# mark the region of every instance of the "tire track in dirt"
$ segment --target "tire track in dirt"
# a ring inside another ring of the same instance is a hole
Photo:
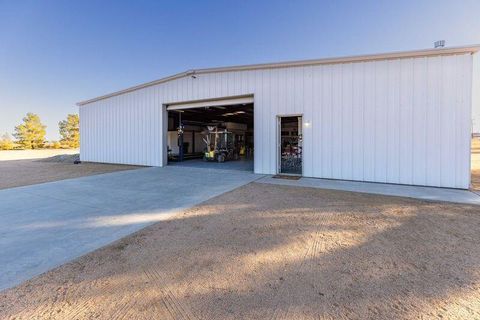
[[[128,303],[125,303],[120,305],[120,308],[116,309],[111,316],[111,319],[118,320],[123,319],[126,314],[132,306]]]
[[[138,299],[141,295],[141,292],[137,292],[132,295],[125,295],[118,304],[121,306],[116,310],[113,313],[109,318],[110,319],[115,320],[132,319],[132,315],[131,314],[135,311],[134,308],[138,303]]]
[[[62,315],[61,319],[81,319],[81,317],[89,313],[94,313],[97,307],[94,303],[93,299],[88,299],[77,305],[76,306],[72,304],[73,308]],[[104,292],[108,290],[110,286],[107,284],[102,284],[95,280],[87,287],[89,288],[85,291],[89,291],[95,288],[100,289]]]
[[[163,275],[158,272],[157,270],[151,269],[150,270],[144,269],[144,273],[147,279],[157,285],[156,291],[160,292],[162,304],[157,307],[163,308],[167,311],[171,318],[175,320],[179,319],[188,320],[192,320],[197,319],[190,310],[184,303],[177,299],[170,289],[166,289],[166,282]]]
[[[313,270],[315,266],[314,263],[315,259],[317,256],[317,252],[320,246],[320,231],[322,226],[331,214],[324,214],[320,222],[317,226],[317,230],[314,235],[313,240],[307,247],[301,263],[300,264],[297,272],[300,274],[309,269]],[[286,279],[281,285],[280,289],[275,296],[274,300],[276,300],[275,307],[273,313],[269,319],[271,320],[284,319],[288,319],[291,309],[291,305],[288,305],[286,310],[281,308],[280,307],[282,297],[284,297],[288,287]]]
[[[65,313],[53,313],[58,309],[62,310],[65,306],[71,306],[73,305],[67,302],[60,306],[56,306],[55,302],[52,302],[46,305],[42,305],[38,307],[33,310],[19,313],[14,316],[10,316],[10,319],[56,319],[62,316],[60,319],[74,319],[79,314],[87,307],[90,302],[88,301],[83,301],[82,303]]]
[[[76,307],[65,314],[64,317],[66,319],[78,319],[78,316],[84,314],[89,310],[93,309],[93,302],[90,300],[86,300],[77,307]]]
[[[99,305],[91,298],[82,302],[77,305],[65,301],[68,305],[73,307],[73,308],[64,313],[60,313],[56,316],[62,319],[79,319],[88,318],[93,315],[101,315],[106,309],[110,309],[113,314],[109,319],[119,319],[123,313],[127,312],[132,306],[136,299],[135,298],[139,296],[139,292],[132,295],[125,295],[118,299],[116,294],[113,294],[119,289],[107,284],[99,284],[95,281],[89,286],[89,290],[94,288],[105,294],[111,293],[109,298],[101,305]],[[49,319],[54,319],[56,315],[49,317]]]
[[[129,319],[125,317],[133,308],[136,305],[137,299],[140,295],[140,293],[136,293],[132,295],[127,295],[123,296],[120,300],[112,299],[108,300],[108,304],[103,304],[107,307],[108,305],[113,312],[108,318],[114,320]],[[85,301],[77,307],[62,316],[62,319],[73,319],[90,318],[86,315],[91,314],[98,314],[104,312],[99,305],[95,304],[91,298],[90,300]],[[113,293],[111,296],[114,297]]]
[[[58,304],[64,304],[66,301],[68,287],[63,286],[65,287],[61,287],[57,288],[54,298],[50,305],[48,316],[49,319],[54,317],[54,313]]]
[[[59,304],[62,306],[69,303],[67,300],[67,293],[68,287],[58,287],[53,298],[50,302],[46,302],[37,307],[32,310],[24,310],[14,316],[12,315],[8,318],[13,319],[38,319],[42,318],[53,319],[56,317],[55,311],[59,309]]]

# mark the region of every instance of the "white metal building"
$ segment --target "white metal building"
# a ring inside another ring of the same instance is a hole
[[[110,94],[78,103],[80,116],[81,161],[161,166],[167,164],[167,110],[199,108],[254,103],[254,169],[255,173],[274,174],[279,173],[279,143],[281,134],[278,123],[282,116],[294,115],[301,120],[302,142],[302,175],[309,177],[459,188],[468,188],[470,183],[470,139],[474,99],[472,84],[478,73],[478,46],[468,46],[316,60],[192,70]]]

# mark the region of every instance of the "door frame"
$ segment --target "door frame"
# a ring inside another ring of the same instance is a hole
[[[304,159],[303,154],[304,156],[303,144],[304,146],[303,139],[303,114],[299,113],[294,114],[282,114],[276,115],[277,128],[276,133],[276,174],[295,176],[303,176],[304,168]],[[285,173],[281,173],[281,119],[288,117],[299,117],[300,119],[299,129],[301,129],[302,139],[302,155],[301,160],[302,172],[299,174]]]

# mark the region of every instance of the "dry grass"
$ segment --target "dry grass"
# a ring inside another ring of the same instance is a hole
[[[161,222],[4,292],[0,296],[0,316],[9,319],[282,319],[480,319],[480,207],[428,202],[393,197],[252,183],[199,205],[167,221]]]

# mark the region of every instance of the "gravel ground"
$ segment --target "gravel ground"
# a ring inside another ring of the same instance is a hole
[[[94,163],[88,163],[74,164],[73,161],[79,155],[71,154],[69,155],[57,155],[50,158],[0,161],[0,189],[16,187],[60,180],[98,174],[140,168],[136,166]]]
[[[163,221],[6,291],[0,293],[0,317],[10,319],[347,319],[480,319],[480,207],[326,190],[252,183],[215,198],[182,213],[167,221]]]

